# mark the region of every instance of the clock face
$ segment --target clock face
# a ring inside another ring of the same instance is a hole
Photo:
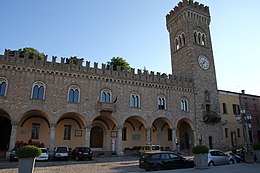
[[[203,55],[200,55],[198,58],[198,63],[201,68],[205,70],[209,69],[209,61],[207,57]]]

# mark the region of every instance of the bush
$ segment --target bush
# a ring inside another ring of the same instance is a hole
[[[260,150],[260,144],[256,144],[254,145],[253,146],[254,150]]]
[[[204,154],[208,153],[208,149],[209,150],[207,146],[203,145],[198,145],[194,147],[192,151],[193,154]]]
[[[24,146],[18,149],[17,148],[16,155],[19,158],[26,158],[39,157],[41,154],[41,150],[35,146],[29,145],[25,146]]]

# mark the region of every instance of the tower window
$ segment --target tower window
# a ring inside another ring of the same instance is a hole
[[[183,32],[182,34],[177,36],[174,40],[176,41],[174,41],[175,49],[176,50],[177,50],[183,47],[184,45],[185,47],[185,43],[186,39],[185,41],[185,36]]]

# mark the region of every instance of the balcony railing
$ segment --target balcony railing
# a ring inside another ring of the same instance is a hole
[[[101,112],[115,112],[116,111],[116,107],[114,103],[108,103],[102,102],[98,102],[96,105],[96,109]]]
[[[203,114],[203,121],[209,123],[217,123],[221,121],[221,117],[216,113],[218,112],[212,111],[204,111]]]

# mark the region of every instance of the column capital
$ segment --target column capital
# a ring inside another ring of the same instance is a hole
[[[18,121],[11,121],[11,125],[13,126],[14,125],[18,125]]]
[[[51,129],[52,127],[56,128],[57,124],[55,123],[50,123],[50,125]]]

